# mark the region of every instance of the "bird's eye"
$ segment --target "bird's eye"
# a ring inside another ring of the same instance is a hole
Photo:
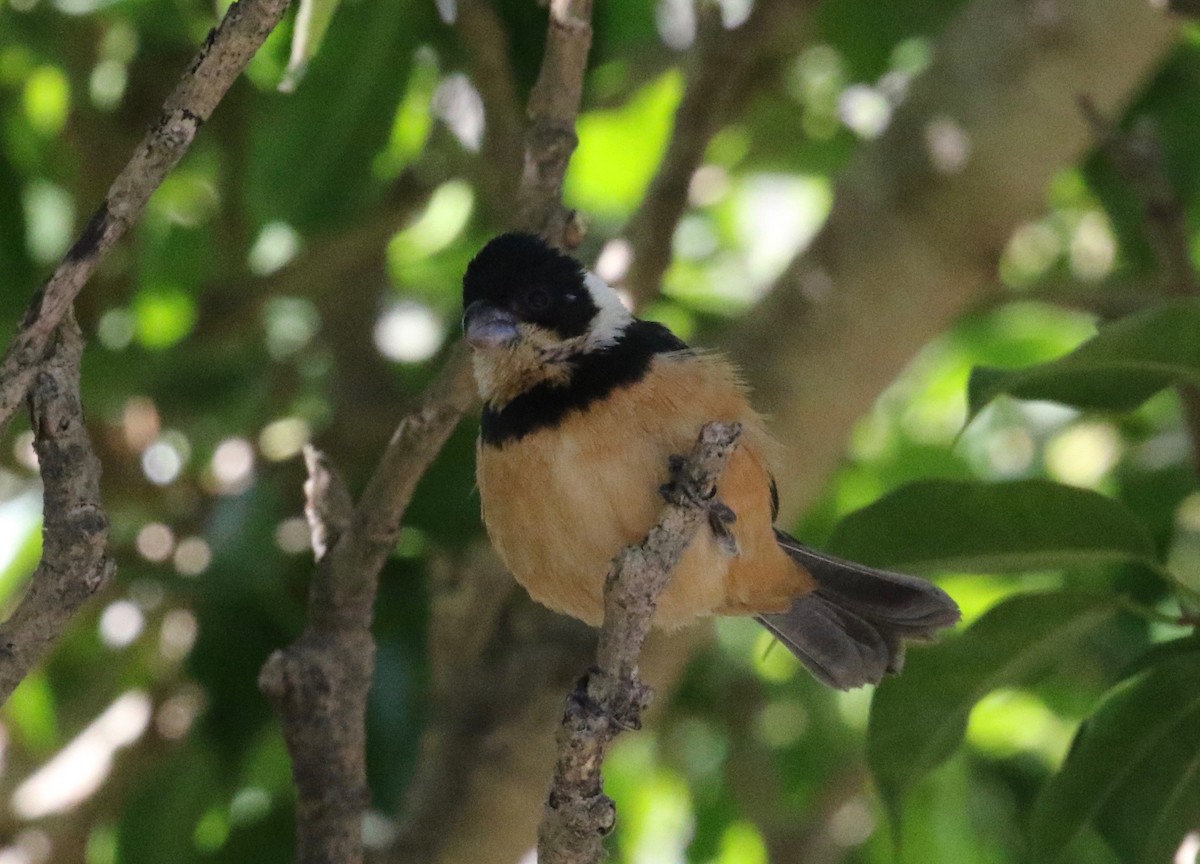
[[[530,310],[536,312],[544,311],[550,307],[552,298],[547,290],[541,287],[536,287],[529,290],[523,298],[525,306]]]

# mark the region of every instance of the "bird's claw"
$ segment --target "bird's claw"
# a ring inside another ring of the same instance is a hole
[[[660,487],[660,494],[669,503],[681,506],[707,506],[716,494],[715,486],[705,490],[698,489],[695,481],[686,474],[687,460],[683,455],[674,454],[668,457],[669,472],[668,481]]]
[[[739,546],[730,529],[736,521],[736,513],[717,498],[715,486],[700,491],[696,484],[686,473],[687,459],[678,454],[668,457],[669,478],[667,483],[660,487],[661,494],[667,502],[679,506],[695,506],[706,510],[709,526],[714,538],[723,551],[732,557],[739,554]]]

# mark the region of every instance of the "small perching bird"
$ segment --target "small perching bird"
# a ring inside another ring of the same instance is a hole
[[[484,406],[477,455],[477,475],[487,533],[507,566],[535,600],[594,625],[602,624],[604,582],[614,556],[625,546],[640,542],[658,519],[673,456],[687,451],[707,421],[738,421],[744,429],[712,502],[708,523],[690,543],[657,607],[654,626],[671,629],[707,615],[752,615],[790,649],[818,679],[841,690],[876,682],[903,665],[905,639],[926,639],[960,619],[958,607],[941,588],[918,578],[878,570],[825,555],[773,527],[779,500],[769,467],[775,447],[731,364],[718,355],[691,349],[662,325],[634,318],[611,287],[572,258],[528,234],[505,234],[490,241],[471,262],[464,277],[464,330],[474,352],[474,371]]]

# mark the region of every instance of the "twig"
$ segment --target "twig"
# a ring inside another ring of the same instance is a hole
[[[575,214],[562,205],[562,186],[568,164],[578,142],[574,127],[582,98],[583,82],[592,36],[591,17],[593,0],[551,0],[549,23],[542,67],[530,96],[527,114],[530,124],[526,139],[525,159],[518,201],[518,225],[559,245],[574,246],[583,238],[574,224]]]
[[[784,42],[790,57],[796,50],[795,40],[779,38],[787,18],[801,19],[813,5],[803,0],[758,0],[747,20],[735,30],[725,30],[716,4],[701,5],[702,21],[694,58],[663,160],[646,194],[625,230],[631,246],[632,260],[624,283],[638,309],[658,295],[663,276],[672,260],[672,237],[687,205],[689,186],[712,138],[736,111],[744,109],[760,76],[754,74]]]
[[[72,302],[104,256],[136,220],[147,201],[186,152],[200,128],[283,15],[290,0],[240,0],[232,5],[217,28],[211,32],[164,105],[161,115],[150,129],[53,275],[31,302],[17,335],[9,347],[0,368],[0,434],[23,399],[48,348],[52,336]]]
[[[1148,116],[1139,120],[1131,132],[1121,132],[1088,98],[1080,100],[1083,113],[1095,132],[1103,151],[1114,168],[1126,181],[1142,204],[1145,231],[1160,266],[1165,292],[1179,296],[1200,296],[1200,281],[1191,262],[1190,239],[1185,207],[1175,190],[1168,174],[1161,140],[1154,122]],[[1200,388],[1190,384],[1180,384],[1177,388],[1192,447],[1192,459],[1195,470],[1200,473]]]
[[[1095,283],[1086,283],[1070,278],[1042,280],[1035,287],[1027,291],[1015,292],[998,285],[994,294],[988,297],[982,306],[996,306],[1011,302],[1015,299],[1036,301],[1092,314],[1105,321],[1115,320],[1151,307],[1162,300],[1162,293],[1145,279],[1127,278],[1113,279]]]
[[[318,560],[310,592],[308,625],[299,639],[287,648],[271,654],[260,673],[259,686],[278,712],[292,760],[298,799],[296,823],[296,861],[302,864],[357,864],[363,860],[361,818],[368,801],[365,760],[365,710],[374,668],[374,644],[370,631],[379,572],[394,545],[402,516],[418,481],[475,397],[474,385],[460,348],[425,394],[421,408],[401,422],[356,509],[351,507],[349,491],[323,455],[311,450],[308,454],[307,510]]]
[[[661,519],[641,545],[625,548],[614,562],[605,586],[605,616],[597,654],[597,666],[579,682],[567,703],[558,735],[558,754],[554,777],[538,832],[538,859],[541,864],[592,864],[603,859],[602,840],[615,824],[615,805],[603,794],[601,768],[610,744],[622,730],[639,728],[641,714],[653,695],[638,677],[638,662],[659,598],[685,549],[702,524],[717,483],[741,433],[738,423],[710,423],[703,428],[677,482],[685,487],[665,507]]]
[[[108,520],[101,507],[99,488],[101,466],[92,449],[83,417],[79,388],[80,362],[84,341],[69,307],[30,391],[29,408],[44,489],[43,554],[27,592],[10,618],[0,628],[0,705],[62,633],[74,613],[108,581],[116,567],[107,554]]]
[[[463,0],[458,4],[455,28],[464,49],[471,76],[484,105],[485,123],[481,154],[479,180],[484,192],[484,200],[491,211],[502,218],[506,216],[518,187],[522,169],[525,131],[515,76],[509,56],[509,36],[491,0]]]

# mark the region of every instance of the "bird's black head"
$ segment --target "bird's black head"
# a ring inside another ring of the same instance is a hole
[[[469,339],[476,348],[494,347],[515,340],[519,324],[532,325],[565,340],[585,334],[599,309],[585,282],[587,272],[577,260],[553,248],[532,234],[510,233],[493,238],[470,262],[463,280],[464,325]]]

